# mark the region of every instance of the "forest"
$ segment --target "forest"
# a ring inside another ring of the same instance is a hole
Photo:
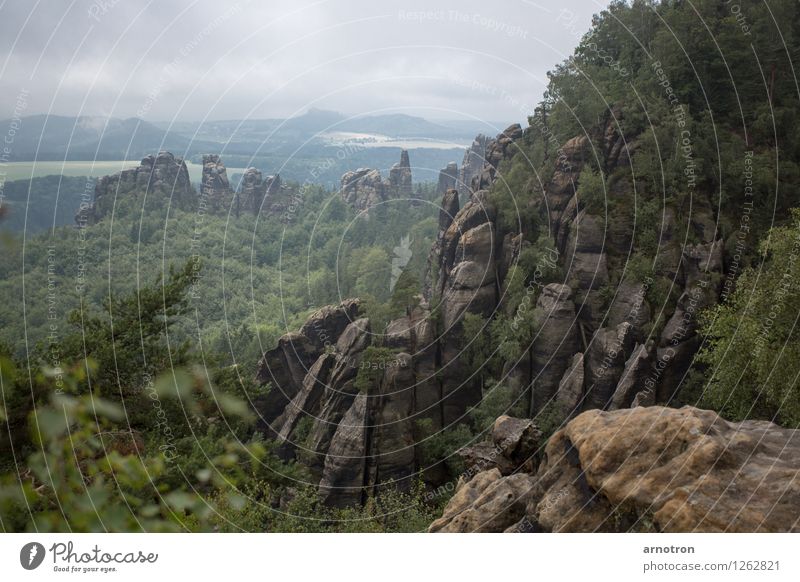
[[[448,317],[444,292],[424,298],[426,282],[452,273],[430,271],[431,246],[447,247],[440,231],[442,196],[433,183],[415,183],[414,197],[357,210],[330,187],[291,182],[285,186],[298,209],[290,214],[217,212],[198,217],[196,210],[138,194],[115,199],[113,211],[89,226],[47,227],[52,217],[36,216],[29,232],[4,235],[0,260],[0,423],[0,524],[4,531],[143,531],[420,532],[440,517],[453,492],[444,488],[468,470],[457,451],[483,440],[501,415],[534,419],[543,449],[572,416],[553,400],[543,405],[524,374],[537,365],[537,338],[546,324],[537,310],[547,285],[566,282],[600,317],[578,310],[580,357],[590,358],[587,336],[601,332],[623,286],[647,279],[643,299],[649,315],[636,330],[638,344],[655,353],[692,335],[692,352],[675,385],[656,395],[657,404],[674,408],[689,405],[715,411],[726,421],[765,420],[784,428],[800,428],[800,340],[796,326],[800,311],[800,137],[796,131],[800,94],[792,65],[800,56],[800,10],[796,2],[740,1],[748,30],[726,4],[709,0],[616,0],[596,16],[572,55],[549,72],[547,89],[522,130],[491,169],[492,182],[471,198],[494,211],[492,244],[519,238],[514,257],[497,281],[498,300],[487,311],[467,306],[437,355],[437,366],[457,346],[457,372],[438,369],[431,375],[459,374],[479,395],[454,422],[415,418],[415,473],[396,488],[389,479],[364,494],[362,504],[327,504],[321,499],[314,464],[300,452],[287,456],[276,436],[264,430],[254,405],[278,387],[257,381],[260,358],[322,307],[358,297],[373,335],[382,336],[388,324],[430,306],[426,319],[438,330]],[[586,283],[564,252],[581,243],[559,241],[547,195],[569,161],[564,145],[586,135],[587,150],[572,180],[578,216],[601,219],[612,243],[603,252],[608,278]],[[84,179],[37,180],[33,194],[47,207],[58,193],[78,206]],[[355,398],[386,385],[390,376],[366,365],[354,377]],[[717,251],[720,267],[696,274],[686,266],[686,248]],[[5,184],[12,203],[0,220],[17,225],[28,184]],[[398,354],[387,340],[376,339],[363,353],[366,362],[388,362]],[[309,416],[290,426],[295,442],[311,442],[317,430]],[[695,298],[690,332],[673,330],[673,315]],[[472,252],[463,237],[453,256]],[[613,152],[611,136],[626,144]],[[499,250],[487,261],[502,264]],[[678,267],[669,266],[675,247]]]

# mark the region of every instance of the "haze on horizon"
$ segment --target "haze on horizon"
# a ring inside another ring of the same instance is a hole
[[[555,7],[544,1],[510,0],[500,15],[483,1],[443,0],[434,9],[421,0],[381,2],[324,0],[283,3],[196,1],[187,4],[172,0],[131,4],[117,0],[77,0],[67,6],[43,2],[0,4],[2,119],[14,116],[18,96],[25,91],[24,115],[47,113],[70,116],[139,117],[148,121],[181,121],[293,117],[313,108],[328,109],[351,115],[403,113],[435,119],[523,120],[546,89],[546,72],[569,55],[605,2],[567,0]]]

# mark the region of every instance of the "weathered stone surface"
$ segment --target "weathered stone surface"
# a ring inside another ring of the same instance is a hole
[[[325,459],[323,472],[318,491],[323,502],[332,506],[343,507],[361,504],[365,493],[367,460],[364,454],[366,446],[368,420],[368,396],[360,392],[356,397],[336,428]]]
[[[604,409],[609,406],[618,382],[623,372],[627,356],[632,351],[633,343],[630,333],[630,324],[623,322],[615,328],[602,328],[594,336],[586,353],[585,364],[586,392],[585,407]]]
[[[448,504],[442,517],[431,524],[428,531],[445,533],[492,532],[502,531],[520,520],[524,514],[534,482],[532,477],[523,472],[503,477],[498,469],[494,469],[480,473],[469,482],[460,482],[455,494]]]
[[[539,500],[534,505],[532,518],[549,531],[615,531],[629,529],[646,529],[650,521],[655,530],[671,532],[757,532],[800,531],[796,509],[800,504],[800,431],[784,429],[765,421],[726,422],[712,411],[686,407],[679,409],[649,407],[611,412],[589,411],[572,421],[549,442],[546,452],[547,461],[539,469]]]
[[[88,207],[80,209],[76,215],[75,220],[79,225],[94,224],[112,211],[115,200],[119,197],[147,195],[147,203],[162,205],[169,199],[171,206],[189,210],[195,209],[198,202],[198,196],[191,184],[187,168],[183,159],[165,151],[161,151],[156,155],[149,155],[143,158],[139,166],[100,178],[95,184],[93,203]]]
[[[615,410],[630,407],[638,391],[641,390],[645,380],[650,373],[652,365],[651,359],[652,355],[652,346],[649,350],[645,345],[637,344],[625,364],[625,366],[615,390],[610,403],[609,410]]]
[[[587,156],[590,148],[589,138],[585,136],[578,136],[569,140],[560,148],[556,168],[545,190],[549,223],[554,227],[561,225],[562,214],[575,196],[577,189],[578,178],[583,168],[584,160]],[[558,241],[561,236],[557,228],[553,228],[552,236]],[[578,207],[574,205],[573,211]]]
[[[336,306],[327,306],[313,313],[298,332],[290,332],[280,338],[276,347],[265,353],[259,362],[256,381],[261,384],[272,383],[272,390],[256,403],[264,429],[270,432],[272,423],[282,412],[303,386],[305,378],[312,366],[327,347],[335,345],[343,331],[357,318],[361,302],[357,299],[349,299]]]
[[[479,174],[473,177],[470,185],[473,193],[480,190],[489,189],[495,181],[498,167],[503,160],[511,158],[518,149],[514,146],[514,141],[523,137],[523,130],[519,124],[512,124],[486,145],[485,156],[485,162]]]
[[[400,162],[393,165],[389,172],[389,182],[391,193],[391,197],[398,198],[407,199],[411,198],[413,190],[412,177],[412,172],[409,157],[407,150],[402,150]]]
[[[320,356],[304,379],[302,388],[275,423],[284,456],[291,457],[296,447],[304,447],[304,459],[314,475],[321,470],[330,440],[337,424],[352,403],[356,391],[353,383],[362,360],[363,352],[370,344],[371,338],[369,319],[363,318],[351,323],[339,337],[334,349]],[[297,437],[293,433],[299,420],[305,416],[314,420],[306,442],[297,442]]]
[[[496,469],[503,475],[509,475],[514,471],[515,467],[511,460],[502,455],[501,452],[496,445],[490,442],[482,441],[459,449],[457,453],[462,459],[464,463],[464,471],[463,478],[466,480],[485,471]]]
[[[555,396],[560,382],[573,356],[578,350],[578,334],[575,311],[570,287],[552,282],[543,288],[537,302],[533,317],[535,327],[539,330],[533,342],[533,371],[534,383],[531,399],[531,410],[535,414]]]
[[[269,176],[263,178],[260,170],[250,167],[245,172],[242,177],[240,191],[237,197],[237,211],[249,211],[256,215],[261,212],[277,214],[285,209],[285,196],[281,196],[281,180],[279,175]]]
[[[605,232],[603,219],[588,213],[582,209],[571,224],[564,260],[569,269],[568,274],[568,280],[574,288],[583,290],[598,289],[609,282],[609,278],[605,248]]]
[[[693,245],[691,244],[686,245],[683,251],[683,262],[687,288],[702,281],[708,281],[711,274],[723,272],[723,244],[722,240],[712,242]]]
[[[456,162],[449,162],[446,167],[440,170],[438,180],[436,193],[439,195],[443,195],[449,190],[456,189],[458,178],[458,167]]]
[[[442,299],[440,307],[442,310],[445,330],[452,331],[466,312],[490,316],[497,304],[496,265],[495,256],[497,244],[495,238],[494,225],[495,209],[488,203],[485,192],[479,192],[461,209],[442,237],[438,289],[441,289]]]
[[[542,433],[531,419],[523,419],[502,415],[496,419],[492,431],[492,442],[504,457],[512,461],[515,469],[522,467],[534,467],[534,457],[539,449]]]
[[[637,531],[692,532],[800,532],[800,522],[796,510],[800,502],[800,432],[763,421],[726,422],[714,412],[688,407],[677,409],[654,406],[606,412],[594,410],[579,415],[550,438],[536,476],[512,484],[497,468],[477,474],[468,482],[461,482],[441,518],[432,524],[430,531],[500,531],[605,532]],[[527,498],[528,504],[523,519],[514,500]],[[513,518],[531,527],[510,528]],[[511,477],[526,477],[523,472]]]
[[[486,160],[486,148],[491,138],[480,133],[474,140],[465,153],[459,173],[456,187],[460,196],[465,200],[469,199],[473,192],[471,188],[473,180],[480,175]]]
[[[202,168],[201,195],[207,202],[214,211],[222,211],[227,212],[232,204],[234,195],[227,176],[226,168],[219,155],[215,154],[205,154],[202,159],[203,170]]]
[[[502,251],[498,267],[498,280],[502,285],[512,268],[516,266],[521,252],[525,249],[530,247],[530,243],[526,240],[524,240],[522,234],[507,233],[504,238],[502,244]]]
[[[584,396],[584,381],[585,375],[583,354],[579,352],[574,355],[558,386],[556,397],[556,402],[557,408],[565,420],[576,414],[582,404]]]
[[[348,172],[343,175],[341,181],[341,195],[344,201],[359,210],[365,210],[384,201],[387,197],[387,185],[383,180],[378,170],[366,168],[361,168],[357,170]]]
[[[643,342],[645,338],[645,327],[650,322],[651,316],[650,308],[645,298],[646,289],[644,283],[629,282],[622,282],[616,289],[616,295],[608,311],[607,326],[615,327],[624,322],[630,323],[633,341]]]
[[[388,484],[401,490],[410,490],[415,473],[414,403],[415,374],[411,354],[400,352],[389,364],[384,373],[377,396],[373,438],[375,473],[374,484],[378,492]]]
[[[245,210],[257,214],[263,202],[265,191],[264,184],[261,171],[253,167],[248,167],[242,176],[240,192],[238,196],[238,211]]]
[[[432,299],[434,292],[441,293],[442,289],[438,285],[444,281],[440,275],[445,268],[450,268],[452,264],[448,266],[444,265],[445,257],[443,251],[443,245],[445,236],[460,210],[458,193],[454,188],[446,191],[443,195],[439,213],[439,224],[437,237],[430,249],[425,271],[423,295],[428,302]]]

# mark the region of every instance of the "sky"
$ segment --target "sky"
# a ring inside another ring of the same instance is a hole
[[[545,90],[547,71],[568,56],[605,2],[594,0],[417,1],[350,0],[232,1],[116,0],[0,1],[0,118],[45,113],[72,116],[140,117],[148,121],[182,121],[291,117],[312,108],[331,109],[350,115],[404,113],[430,118],[524,121]]]

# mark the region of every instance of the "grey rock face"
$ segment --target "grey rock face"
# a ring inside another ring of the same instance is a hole
[[[577,353],[573,356],[568,368],[559,382],[556,398],[557,407],[564,420],[565,419],[572,417],[580,410],[584,396],[584,380],[585,376],[584,365],[584,358],[582,353]]]
[[[237,211],[249,211],[256,215],[260,213],[278,215],[285,211],[287,203],[286,197],[283,193],[280,174],[270,175],[263,178],[261,171],[251,167],[246,170],[242,178],[241,189],[237,198]]]
[[[614,410],[631,407],[635,398],[644,385],[645,380],[650,373],[652,364],[651,360],[652,350],[645,345],[637,344],[634,348],[632,353],[626,362],[622,373],[611,400],[609,409]]]
[[[482,172],[486,159],[486,148],[491,138],[480,133],[473,141],[471,145],[465,153],[458,176],[456,187],[460,197],[466,200],[473,194],[472,181]]]
[[[471,185],[472,192],[490,188],[494,182],[498,168],[502,161],[511,157],[518,151],[513,142],[523,136],[523,130],[519,124],[513,124],[507,128],[494,139],[489,142],[486,146],[485,155],[485,163],[480,173],[472,178]]]
[[[402,149],[400,162],[393,165],[389,173],[389,181],[392,197],[407,199],[411,198],[413,193],[412,174],[408,152]]]
[[[190,210],[195,209],[198,202],[197,193],[192,186],[184,159],[163,150],[156,155],[149,155],[142,159],[138,167],[100,178],[95,185],[94,198],[91,206],[79,211],[76,216],[76,222],[80,225],[93,224],[111,212],[115,199],[119,197],[146,195],[149,203],[161,204],[168,200],[172,206]]]
[[[264,199],[265,189],[261,171],[255,168],[251,167],[244,172],[241,182],[241,189],[238,196],[239,210],[249,211],[257,215]]]
[[[439,172],[439,177],[437,187],[437,194],[441,195],[445,194],[448,190],[456,189],[458,178],[458,167],[455,162],[451,162]]]
[[[568,279],[574,288],[586,290],[597,290],[609,282],[606,253],[604,249],[605,234],[602,219],[589,214],[583,209],[571,224],[564,261],[569,267]]]
[[[615,328],[601,328],[593,337],[585,358],[586,390],[586,399],[585,408],[595,408],[604,409],[608,407],[619,380],[622,375],[628,355],[632,351],[633,343],[630,334],[630,324],[624,322]]]
[[[227,211],[233,201],[234,195],[228,180],[226,168],[219,155],[215,154],[205,154],[202,159],[203,166],[201,188],[201,195],[207,202],[214,211]]]
[[[538,332],[533,342],[533,388],[531,396],[531,410],[534,415],[553,399],[557,392],[561,380],[579,346],[575,309],[571,287],[551,282],[543,288],[537,302],[533,317]]]
[[[323,474],[319,489],[321,499],[328,505],[342,507],[361,504],[365,496],[367,484],[367,459],[364,454],[367,438],[367,427],[370,423],[368,413],[369,404],[367,394],[358,394],[335,430],[328,452],[325,458]]]
[[[359,210],[365,210],[383,201],[387,198],[387,184],[385,184],[378,170],[366,168],[362,168],[355,171],[348,172],[343,175],[341,181],[341,195],[344,201]]]
[[[329,346],[335,345],[340,336],[351,323],[357,319],[360,308],[360,300],[352,299],[343,302],[337,306],[328,306],[317,311],[310,316],[299,332],[290,332],[280,338],[276,347],[266,352],[259,362],[256,380],[259,384],[272,383],[273,389],[257,405],[266,432],[274,432],[273,423],[281,415],[288,404],[303,387],[306,376],[316,361]]]

